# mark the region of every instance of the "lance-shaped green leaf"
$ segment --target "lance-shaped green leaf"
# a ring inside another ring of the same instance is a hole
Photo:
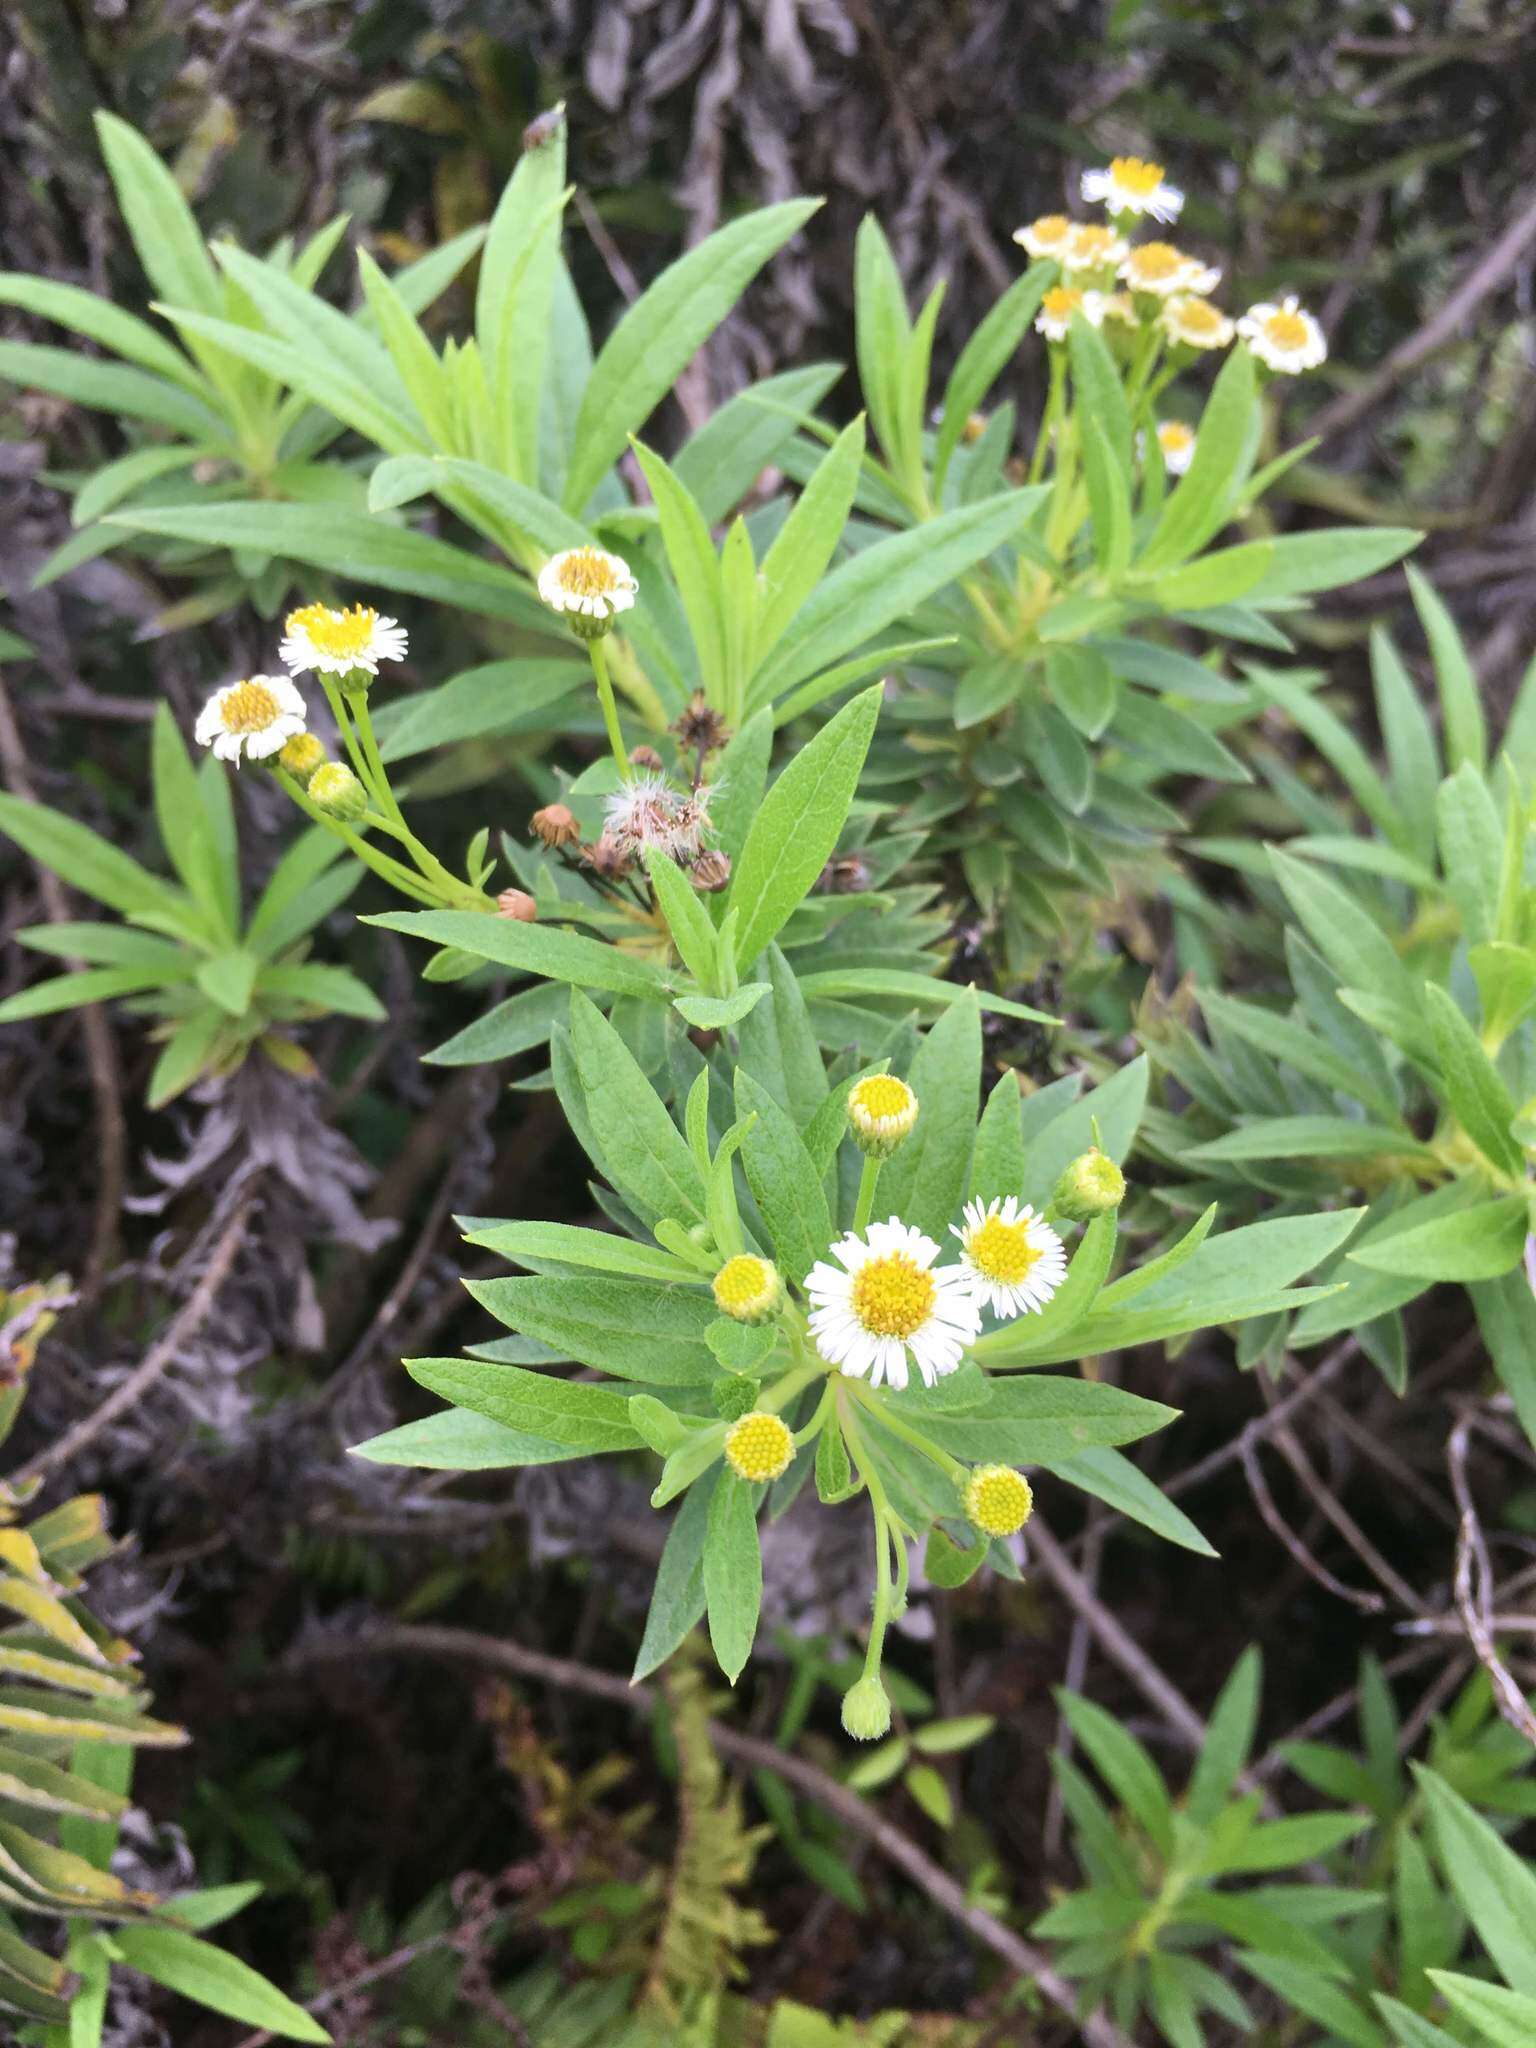
[[[625,312],[595,360],[576,422],[572,458],[563,499],[568,509],[579,512],[625,447],[630,433],[638,430],[715,327],[727,315],[758,270],[815,213],[821,201],[794,200],[757,210],[726,225],[667,268]]]
[[[775,1254],[790,1279],[800,1285],[812,1264],[824,1255],[832,1234],[832,1221],[818,1169],[791,1117],[749,1070],[739,1067],[734,1081],[738,1112],[757,1116],[742,1145],[742,1161],[747,1180],[772,1239]]]
[[[332,2037],[323,2027],[246,1963],[185,1930],[162,1922],[133,1925],[115,1931],[113,1939],[125,1964],[184,1997],[247,2026],[259,2028],[285,2039],[309,2043],[329,2043]]]
[[[404,1361],[408,1372],[420,1384],[459,1407],[471,1409],[512,1430],[565,1446],[582,1455],[637,1449],[643,1442],[629,1420],[626,1395],[612,1388],[579,1381],[569,1381],[519,1367],[471,1359],[429,1358]]]
[[[1070,1457],[1095,1445],[1117,1446],[1135,1441],[1175,1420],[1179,1411],[1108,1384],[1040,1375],[993,1382],[984,1407],[963,1417],[923,1416],[922,1432],[954,1456],[967,1460],[1025,1463]]]
[[[711,1642],[719,1665],[733,1686],[747,1660],[756,1634],[762,1590],[762,1567],[756,1519],[756,1489],[728,1470],[721,1473],[710,1503],[707,1533],[703,1556],[703,1577]]]
[[[1510,1092],[1454,998],[1439,984],[1427,984],[1424,993],[1449,1108],[1475,1145],[1502,1173],[1524,1177],[1524,1152],[1510,1132],[1517,1111]]]
[[[492,1314],[512,1328],[548,1346],[557,1355],[600,1368],[622,1378],[658,1385],[701,1385],[713,1379],[719,1370],[705,1334],[718,1312],[708,1293],[629,1278],[568,1275],[470,1281],[469,1290]]]
[[[781,772],[753,821],[732,879],[727,909],[739,913],[735,957],[743,969],[755,961],[809,891],[834,850],[845,823],[874,730],[882,693],[878,687],[866,691],[841,710]]]
[[[880,1215],[895,1214],[943,1243],[966,1192],[976,1125],[982,1054],[980,1015],[974,992],[969,990],[943,1014],[924,1037],[907,1078],[919,1101],[918,1117],[912,1131],[882,1169],[878,1195]]]
[[[458,1471],[493,1470],[572,1460],[586,1454],[579,1446],[529,1434],[494,1420],[474,1409],[452,1407],[377,1435],[349,1448],[350,1454],[378,1464]]]
[[[361,920],[461,951],[525,974],[662,1002],[672,986],[662,971],[618,948],[557,926],[526,924],[469,911],[390,912]]]
[[[1368,1241],[1349,1254],[1350,1261],[1377,1271],[1415,1279],[1422,1285],[1451,1280],[1470,1282],[1496,1279],[1517,1265],[1523,1254],[1529,1226],[1529,1203],[1524,1195],[1507,1195],[1483,1202],[1441,1218]]]

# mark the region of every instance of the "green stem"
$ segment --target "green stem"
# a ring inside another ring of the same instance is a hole
[[[320,672],[320,681],[343,744],[354,771],[366,789],[380,801],[382,808],[388,808],[373,787],[372,774],[353,729],[342,693],[332,677],[328,673]]]
[[[875,1523],[877,1584],[863,1671],[864,1678],[879,1677],[884,1639],[894,1607],[891,1556],[891,1545],[900,1549],[900,1523],[891,1508],[884,1486],[859,1429],[846,1407],[840,1411],[849,1451],[868,1492]]]
[[[1027,482],[1033,484],[1039,483],[1051,445],[1054,428],[1061,410],[1065,373],[1065,350],[1059,346],[1050,349],[1048,396],[1032,456]]]
[[[358,738],[372,772],[376,793],[386,813],[403,827],[404,821],[403,814],[394,793],[378,745],[372,724],[366,696],[356,699],[354,714]]]
[[[959,1461],[933,1443],[877,1399],[871,1391],[855,1394],[876,1423],[903,1441],[940,1467],[955,1483],[964,1485],[965,1469]]]
[[[819,1435],[825,1424],[836,1397],[837,1386],[834,1377],[829,1375],[821,1398],[809,1422],[793,1438],[794,1445],[798,1448],[811,1441]]]
[[[423,881],[402,863],[372,847],[344,823],[326,813],[310,800],[306,792],[285,770],[278,769],[277,779],[297,805],[313,820],[343,840],[356,857],[397,890],[430,907],[437,907],[440,899]]]
[[[611,750],[622,780],[626,782],[634,777],[625,747],[606,655],[601,638],[592,638],[586,643],[596,682],[600,705]]]
[[[879,1158],[865,1153],[863,1160],[852,1229],[855,1233],[862,1232],[869,1223],[882,1162]]]

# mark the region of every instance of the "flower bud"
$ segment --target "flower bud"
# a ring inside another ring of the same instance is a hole
[[[497,900],[497,915],[508,920],[531,923],[537,921],[538,913],[535,898],[522,889],[508,888],[499,894]]]
[[[729,1467],[739,1478],[754,1484],[777,1480],[787,1469],[794,1455],[793,1435],[780,1416],[768,1411],[752,1410],[732,1423],[724,1438],[724,1456]]]
[[[312,801],[328,816],[347,822],[361,820],[368,808],[368,798],[364,787],[350,768],[343,763],[328,760],[315,769],[308,784],[308,793]]]
[[[306,786],[316,771],[328,759],[324,743],[312,732],[304,731],[287,740],[277,756],[277,765]]]
[[[1095,1145],[1071,1162],[1058,1179],[1051,1202],[1057,1216],[1068,1221],[1086,1223],[1094,1217],[1118,1209],[1126,1194],[1126,1182],[1120,1167]]]
[[[875,1074],[858,1081],[850,1091],[847,1102],[848,1123],[859,1148],[873,1158],[883,1159],[893,1154],[913,1129],[919,1110],[918,1098],[906,1082],[891,1075]]]
[[[629,759],[632,766],[645,772],[661,774],[664,769],[662,757],[654,747],[643,743],[631,749]]]
[[[771,1262],[752,1254],[738,1254],[727,1260],[713,1278],[712,1290],[717,1307],[728,1317],[744,1323],[761,1323],[776,1311],[782,1299],[782,1284],[776,1268]]]
[[[579,836],[579,826],[574,814],[565,804],[552,804],[539,809],[531,819],[531,831],[545,846],[552,849],[562,847],[575,841]]]
[[[869,1741],[881,1739],[888,1733],[891,1723],[890,1701],[877,1675],[867,1673],[848,1690],[842,1701],[841,1716],[845,1731],[856,1740]]]
[[[1014,1469],[999,1464],[977,1466],[970,1474],[963,1491],[963,1502],[966,1515],[971,1524],[988,1537],[1007,1537],[1017,1532],[1030,1517],[1033,1507],[1032,1489],[1027,1479]]]
[[[690,872],[693,888],[704,893],[717,893],[728,886],[731,875],[731,863],[728,855],[717,849],[707,849],[699,854]]]

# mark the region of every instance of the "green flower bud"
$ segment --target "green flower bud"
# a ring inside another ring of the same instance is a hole
[[[877,1675],[866,1674],[849,1689],[842,1701],[841,1716],[845,1731],[856,1740],[871,1741],[881,1739],[888,1733],[891,1723],[891,1709],[888,1697]]]
[[[1120,1207],[1126,1192],[1126,1181],[1120,1167],[1095,1145],[1070,1163],[1059,1178],[1052,1197],[1052,1205],[1057,1216],[1068,1221],[1084,1223]]]
[[[361,820],[368,808],[368,798],[363,786],[351,769],[342,762],[325,762],[315,770],[308,785],[308,794],[317,807],[328,816],[347,822]]]
[[[284,745],[277,756],[277,765],[306,786],[318,768],[325,764],[328,757],[323,743],[313,732],[305,731],[291,737]]]

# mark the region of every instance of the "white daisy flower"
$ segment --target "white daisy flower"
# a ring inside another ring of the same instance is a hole
[[[1084,171],[1080,187],[1084,201],[1104,204],[1112,214],[1148,215],[1167,224],[1177,219],[1184,202],[1184,194],[1165,180],[1163,166],[1134,157],[1115,157],[1108,167]]]
[[[633,606],[639,585],[623,559],[591,545],[564,550],[551,557],[539,574],[537,586],[540,599],[555,612],[590,618],[604,623]]]
[[[215,692],[199,714],[194,731],[197,742],[212,749],[216,757],[238,763],[242,755],[255,760],[279,753],[288,741],[306,730],[307,712],[300,692],[290,678],[259,675],[230,684]]]
[[[1128,243],[1112,228],[1096,224],[1075,225],[1059,252],[1063,268],[1068,274],[1115,270],[1129,253]]]
[[[1066,215],[1055,214],[1040,217],[1014,231],[1012,239],[1036,260],[1060,257],[1074,231],[1075,225]]]
[[[1180,476],[1187,472],[1197,447],[1195,430],[1183,422],[1174,420],[1157,422],[1156,437],[1162,454],[1165,471],[1171,476]]]
[[[1199,350],[1214,350],[1228,346],[1235,332],[1233,320],[1203,298],[1188,293],[1167,299],[1158,317],[1158,324],[1171,342]]]
[[[1067,338],[1073,314],[1080,313],[1094,327],[1102,326],[1107,305],[1104,295],[1094,291],[1083,291],[1074,287],[1056,286],[1045,293],[1035,323],[1036,330],[1052,341],[1061,342]]]
[[[1302,308],[1296,295],[1288,295],[1280,304],[1262,303],[1255,305],[1238,321],[1236,332],[1247,341],[1253,354],[1274,372],[1293,375],[1318,367],[1327,357],[1327,343],[1316,317]]]
[[[1043,1309],[1065,1277],[1068,1263],[1061,1239],[1029,1206],[1010,1196],[985,1204],[974,1200],[964,1207],[962,1225],[951,1229],[962,1246],[962,1265],[980,1305],[987,1306],[1000,1320]]]
[[[1214,290],[1220,280],[1220,270],[1205,265],[1197,258],[1164,241],[1150,241],[1131,248],[1120,265],[1120,276],[1133,292],[1164,298],[1185,293],[1200,295]]]
[[[836,1264],[817,1262],[804,1283],[812,1305],[809,1326],[820,1357],[843,1373],[900,1388],[907,1386],[909,1351],[926,1386],[954,1371],[979,1330],[979,1312],[966,1271],[957,1266],[934,1268],[941,1247],[925,1234],[893,1217],[885,1223],[871,1223],[863,1237],[852,1232],[830,1248]]]
[[[391,617],[382,616],[371,607],[356,604],[339,611],[317,602],[294,611],[285,619],[285,636],[279,646],[279,656],[293,673],[313,670],[338,676],[358,669],[375,676],[382,661],[402,661],[407,653],[408,632]]]

